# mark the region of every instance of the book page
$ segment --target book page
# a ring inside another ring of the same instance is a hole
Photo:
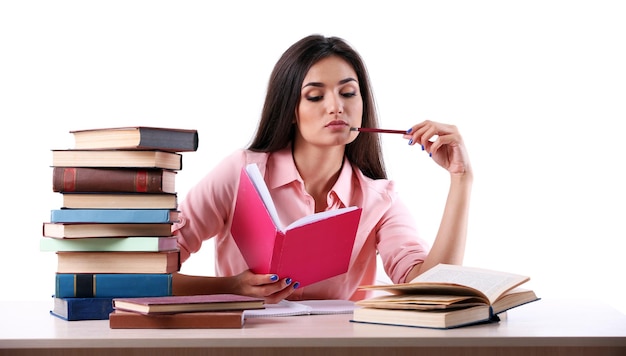
[[[321,220],[357,209],[356,205],[355,206],[347,207],[334,210],[330,210],[309,215],[301,218],[295,221],[286,227],[285,230],[288,230],[296,227],[303,226],[312,222]]]
[[[270,216],[274,222],[274,224],[279,230],[283,231],[284,229],[279,217],[275,206],[263,177],[257,165],[255,164],[248,164],[246,167],[246,171],[256,189],[264,203],[268,212]]]
[[[283,232],[290,229],[308,224],[312,222],[321,220],[347,212],[357,209],[356,206],[349,207],[326,211],[306,216],[295,221],[286,227],[282,224],[268,188],[260,171],[256,164],[247,164],[246,169],[247,173],[265,204],[267,210],[277,228]]]
[[[305,300],[296,302],[283,300],[275,304],[265,304],[265,309],[244,310],[244,316],[248,318],[261,317],[282,317],[287,316],[310,315],[337,314],[350,314],[356,307],[354,302],[347,300],[334,300]]]
[[[491,304],[499,297],[508,290],[521,284],[530,279],[528,277],[511,273],[496,271],[485,269],[454,265],[439,264],[412,280],[410,283],[427,282],[441,282],[458,284],[470,287],[480,291],[486,295]]]

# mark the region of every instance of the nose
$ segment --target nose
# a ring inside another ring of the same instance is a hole
[[[336,94],[328,96],[327,96],[329,99],[327,103],[328,107],[328,113],[331,114],[339,114],[343,113],[343,101],[340,95]]]

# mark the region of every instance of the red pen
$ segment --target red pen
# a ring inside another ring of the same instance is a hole
[[[356,127],[352,127],[351,126],[350,131],[366,132],[381,133],[386,133],[403,134],[407,134],[406,130],[391,130],[387,129],[369,128]]]

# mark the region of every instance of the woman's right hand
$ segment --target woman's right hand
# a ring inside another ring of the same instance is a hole
[[[265,303],[270,304],[275,304],[286,298],[293,293],[294,290],[298,288],[299,283],[293,281],[289,278],[280,279],[279,276],[271,274],[255,274],[249,270],[247,270],[237,275],[230,277],[232,284],[233,293],[243,295],[265,299]]]

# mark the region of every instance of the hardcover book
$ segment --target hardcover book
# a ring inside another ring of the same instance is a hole
[[[383,291],[390,293],[355,302],[360,308],[354,309],[352,321],[370,323],[445,329],[475,324],[500,321],[498,315],[512,308],[535,301],[539,299],[533,291],[518,287],[531,278],[523,275],[478,268],[455,265],[439,264],[407,283],[399,284],[362,286],[361,289]]]
[[[197,130],[172,128],[139,126],[129,127],[101,128],[69,131],[74,137],[75,149],[125,149],[148,150],[156,150],[176,152],[196,151],[198,147],[199,139]]]
[[[81,209],[176,209],[178,205],[176,194],[158,193],[159,194],[145,193],[90,193],[86,192],[76,193],[71,193],[67,192],[62,194],[62,208]]]
[[[44,237],[40,238],[40,251],[69,252],[74,251],[91,252],[151,252],[170,251],[177,250],[178,246],[176,237],[171,236],[169,237],[103,237],[85,238],[63,239]]]
[[[106,320],[109,318],[109,314],[113,312],[112,302],[112,298],[60,298],[55,296],[53,299],[53,307],[49,314],[67,321],[96,320]]]
[[[179,212],[175,210],[165,209],[57,209],[51,211],[51,218],[50,222],[55,223],[147,223],[172,223],[177,221]]]
[[[153,168],[175,170],[182,170],[182,154],[174,152],[154,151],[128,150],[85,150],[69,149],[67,150],[52,150],[52,167],[99,167],[136,168]]]
[[[43,232],[43,236],[54,238],[76,238],[99,237],[132,237],[151,236],[164,237],[171,236],[171,223],[60,223],[44,222],[42,228]]]
[[[264,308],[264,299],[234,294],[213,294],[209,295],[173,296],[136,298],[113,298],[113,306],[115,310],[120,310],[134,312],[142,314],[167,314],[189,312],[199,312],[216,311],[237,310],[260,309]]]
[[[57,252],[57,273],[149,273],[173,273],[179,270],[179,256],[178,251],[167,251],[163,252]]]
[[[130,273],[108,274],[86,274],[58,273],[55,277],[55,296],[59,298],[104,298],[168,296],[172,294],[172,274],[143,274],[139,273],[135,274]]]
[[[154,315],[147,315],[131,312],[127,312],[119,310],[114,310],[109,316],[109,325],[111,329],[197,329],[242,328],[245,322],[243,311],[201,312]]]
[[[269,192],[258,168],[254,163],[244,168],[241,172],[231,232],[248,266],[253,272],[261,274],[273,273],[283,277],[289,277],[298,282],[303,287],[347,272],[362,209],[357,207],[351,207],[319,213],[304,217],[287,226],[283,226],[279,218]]]
[[[176,193],[175,186],[176,171],[160,169],[109,168],[67,167],[53,167],[53,174],[52,187],[54,192],[126,192],[149,193]]]

